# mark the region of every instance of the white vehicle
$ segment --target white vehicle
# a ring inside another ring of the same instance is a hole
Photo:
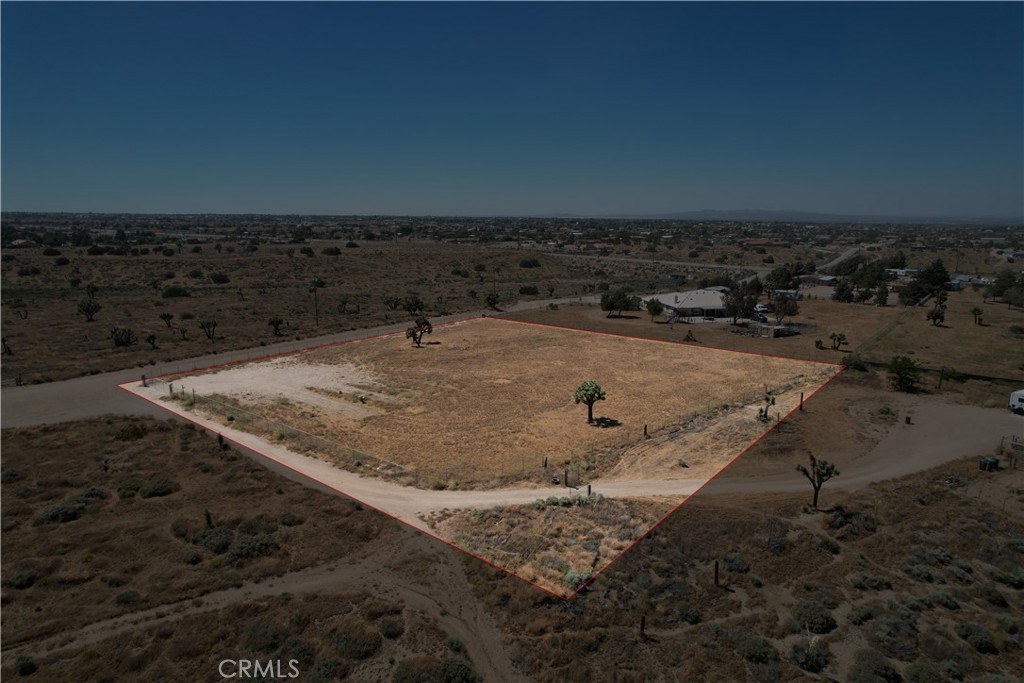
[[[1024,415],[1024,390],[1019,390],[1011,393],[1009,399],[1008,408],[1017,414]]]

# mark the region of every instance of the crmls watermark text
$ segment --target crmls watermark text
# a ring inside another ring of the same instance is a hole
[[[282,679],[297,678],[300,674],[297,666],[300,661],[292,659],[285,663],[280,660],[269,660],[265,661],[241,659],[237,660],[225,659],[218,664],[218,672],[223,679],[230,679],[273,678]]]

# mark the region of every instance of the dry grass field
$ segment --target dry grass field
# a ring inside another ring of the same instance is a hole
[[[864,357],[880,362],[887,362],[896,354],[906,354],[927,368],[937,371],[943,367],[965,373],[1019,380],[1024,383],[1024,309],[1013,308],[1004,303],[984,300],[981,293],[969,288],[962,291],[949,293],[945,322],[937,327],[925,318],[931,305],[921,306],[905,317],[889,332],[872,345]],[[975,308],[981,309],[981,324],[976,324],[970,311]]]
[[[642,440],[645,425],[650,435],[698,416],[738,410],[749,412],[750,427],[758,426],[753,416],[767,388],[778,396],[771,415],[786,414],[798,404],[800,392],[809,395],[838,371],[833,365],[707,349],[491,319],[477,319],[437,328],[421,349],[397,335],[325,348],[291,356],[172,378],[200,395],[228,397],[254,413],[399,465],[425,483],[454,488],[471,488],[514,477],[536,479],[545,457],[556,474],[567,464],[591,479],[610,470],[617,463],[604,454]],[[573,404],[573,391],[585,380],[598,379],[608,397],[595,405],[595,424],[587,424],[585,406]],[[722,439],[719,468],[739,452],[744,444]],[[747,444],[765,428],[744,435]],[[691,455],[680,450],[672,460]]]
[[[347,248],[344,241],[313,241],[306,245],[263,245],[251,255],[228,241],[220,252],[207,243],[165,256],[157,251],[142,255],[88,255],[84,248],[60,248],[60,255],[44,255],[41,248],[4,250],[0,273],[3,330],[14,356],[4,356],[3,377],[33,383],[258,345],[279,340],[268,323],[271,318],[282,318],[282,338],[302,338],[406,320],[405,312],[385,306],[385,299],[415,293],[426,303],[428,316],[484,309],[486,295],[496,291],[503,306],[521,300],[579,295],[601,283],[627,284],[641,291],[672,288],[681,274],[700,277],[699,270],[654,265],[555,258],[522,249],[425,242],[361,242],[358,248]],[[93,297],[101,308],[91,323],[75,311],[92,283],[98,288]],[[138,343],[114,349],[108,334],[114,326],[134,330]],[[218,322],[212,341],[198,326],[204,319]],[[314,298],[310,284],[318,278],[324,282]],[[167,296],[171,287],[181,288],[188,296]],[[536,287],[536,293],[522,294],[522,287]],[[300,248],[310,249],[310,257],[298,252]],[[145,339],[152,333],[156,349]],[[323,254],[334,247],[339,255]],[[160,315],[172,315],[165,324]]]

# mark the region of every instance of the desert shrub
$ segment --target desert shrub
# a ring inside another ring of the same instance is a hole
[[[591,577],[591,572],[581,572],[573,570],[567,570],[563,578],[563,582],[566,587],[571,590],[575,590],[583,586]]]
[[[9,586],[18,590],[23,590],[32,586],[39,578],[37,573],[32,570],[27,570],[19,573],[5,583]]]
[[[728,571],[738,573],[743,573],[749,571],[750,568],[747,562],[741,557],[735,554],[729,554],[724,556],[722,561],[724,568]]]
[[[230,276],[224,273],[212,273],[210,277],[211,282],[215,284],[226,284],[231,281]]]
[[[392,679],[394,683],[434,683],[437,679],[440,663],[436,658],[428,656],[419,656],[400,661],[394,670]]]
[[[542,266],[538,259],[534,258],[527,258],[529,259],[524,259],[519,262],[519,266],[522,268],[537,268]]]
[[[960,610],[960,603],[952,596],[948,593],[944,591],[938,591],[931,594],[930,599],[937,605],[950,610]]]
[[[120,605],[125,605],[137,603],[141,600],[141,595],[136,591],[130,590],[128,591],[124,591],[118,594],[115,598],[115,602]]]
[[[65,523],[76,520],[84,513],[94,507],[96,502],[107,497],[105,492],[97,487],[89,487],[79,494],[61,503],[42,512],[36,520],[36,524]]]
[[[7,483],[18,481],[24,478],[24,476],[20,471],[9,469],[0,469],[0,482]]]
[[[461,659],[449,658],[441,662],[436,680],[442,683],[478,683],[480,679],[467,662]]]
[[[777,662],[780,658],[779,654],[775,647],[762,637],[755,634],[744,633],[737,640],[735,646],[736,651],[744,660],[754,663],[760,663]]]
[[[165,478],[159,478],[146,481],[140,485],[138,492],[140,497],[145,498],[162,497],[178,491],[180,487],[177,483]]]
[[[352,618],[346,618],[340,622],[338,628],[333,633],[330,638],[332,645],[341,656],[350,659],[366,659],[376,653],[381,646],[382,642],[381,634],[363,622]]]
[[[385,638],[392,639],[399,638],[404,632],[404,622],[401,618],[389,617],[381,620],[379,627],[380,632]]]
[[[879,619],[872,634],[872,639],[875,645],[883,652],[902,661],[911,661],[917,656],[917,629],[911,621],[900,616],[889,616]]]
[[[231,547],[234,536],[233,532],[227,527],[220,526],[209,529],[204,529],[196,533],[193,537],[193,543],[200,546],[213,553],[217,554],[221,554],[225,552]]]
[[[48,256],[61,256],[61,251],[55,248],[51,247],[46,247],[42,252],[43,255]]]
[[[791,653],[791,659],[799,668],[812,673],[818,673],[824,670],[831,658],[831,654],[827,644],[819,642],[814,642],[813,644],[805,645],[799,643],[793,645]]]
[[[196,565],[201,563],[202,559],[201,555],[194,551],[190,551],[185,554],[184,558],[184,562],[189,565]]]
[[[803,629],[807,629],[816,634],[828,633],[835,629],[837,625],[831,614],[822,604],[812,601],[800,602],[792,608],[792,616]]]
[[[843,357],[840,362],[844,365],[851,369],[862,372],[866,372],[868,368],[867,364],[861,356],[855,353],[851,353]]]
[[[463,652],[465,648],[462,642],[455,636],[450,635],[446,637],[444,644],[447,648],[453,652],[459,653]]]
[[[995,569],[991,574],[993,579],[1010,587],[1019,590],[1024,588],[1024,567],[1017,566],[1007,570],[999,569]]]
[[[251,536],[242,536],[236,539],[230,546],[227,551],[228,560],[233,564],[242,564],[247,560],[272,554],[279,547],[273,537],[268,534],[256,534]]]
[[[195,269],[188,272],[187,275],[190,279],[197,279],[203,277],[203,273],[200,269]]]
[[[134,441],[142,438],[147,434],[147,430],[145,426],[141,424],[130,424],[123,427],[115,433],[114,438],[117,441]]]
[[[285,640],[281,648],[281,658],[286,661],[293,659],[297,661],[301,667],[306,667],[314,660],[316,651],[314,646],[307,641],[297,636],[288,636]]]
[[[242,640],[244,647],[263,653],[270,653],[275,651],[283,644],[286,634],[279,629],[273,622],[261,619],[257,619],[250,622],[246,628]]]
[[[302,679],[303,683],[333,683],[347,676],[350,667],[348,663],[344,660],[339,661],[332,658],[326,658],[317,661],[309,671],[303,675]]]
[[[528,285],[526,286],[521,286],[519,289],[519,295],[538,295],[538,289],[536,286]]]
[[[908,666],[904,672],[906,683],[943,683],[947,680],[945,676],[929,663],[922,661],[916,661]]]
[[[850,578],[851,584],[856,588],[863,590],[873,590],[875,591],[888,590],[892,588],[891,583],[883,577],[866,573],[858,573]]]
[[[165,288],[162,293],[162,298],[172,298],[189,297],[191,292],[183,286],[179,285],[172,285]]]
[[[288,527],[298,526],[304,523],[304,518],[301,517],[289,512],[281,514],[280,521],[281,525]]]
[[[688,602],[686,601],[681,601],[676,610],[676,614],[681,621],[694,625],[700,623],[702,616],[698,609]]]
[[[335,246],[331,246],[333,247],[328,247],[324,248],[321,252],[325,255],[333,256],[337,256],[341,254],[341,249]]]
[[[23,655],[16,658],[14,665],[15,672],[20,676],[26,676],[30,675],[38,670],[38,667],[32,658]]]
[[[17,274],[20,276],[32,276],[37,275],[41,272],[39,268],[35,266],[29,266],[18,269]]]
[[[993,640],[991,631],[986,627],[980,624],[973,622],[963,624],[959,624],[954,628],[957,635],[973,647],[978,652],[982,654],[998,654],[998,650]]]
[[[905,560],[899,567],[908,577],[918,582],[927,583],[941,582],[942,578],[941,574],[929,566],[909,560]]]
[[[989,585],[982,585],[974,588],[974,595],[990,605],[1000,608],[1004,608],[1008,607],[1008,603],[1004,595],[997,589],[993,586]]]
[[[873,650],[859,650],[854,657],[854,664],[850,669],[846,679],[846,683],[900,683],[902,678],[898,671],[893,667],[885,657]]]
[[[277,524],[271,519],[261,514],[243,521],[237,526],[236,530],[239,535],[273,534],[277,529]]]
[[[57,266],[65,266],[70,264],[70,260],[66,257],[60,257],[54,260],[54,264]]]
[[[359,248],[359,244],[351,240],[346,242],[345,247],[348,248]]]

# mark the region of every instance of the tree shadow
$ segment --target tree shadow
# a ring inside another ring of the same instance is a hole
[[[621,426],[621,422],[613,418],[605,417],[599,417],[594,419],[592,425],[601,428],[612,428]]]
[[[637,315],[628,315],[619,313],[621,314],[610,315],[606,315],[607,318],[620,319],[637,319],[641,317]]]
[[[423,343],[423,344],[428,346],[431,345],[440,345],[443,343],[439,341],[428,341]]]

